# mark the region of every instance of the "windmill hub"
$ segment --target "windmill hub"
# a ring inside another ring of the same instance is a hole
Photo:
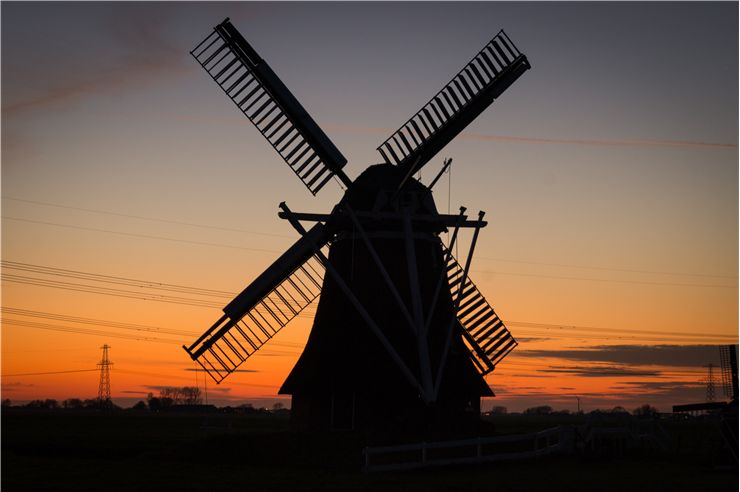
[[[321,298],[305,349],[279,392],[292,395],[291,421],[298,429],[365,429],[420,433],[444,430],[475,432],[482,396],[494,396],[484,379],[518,343],[467,275],[480,228],[486,225],[481,211],[476,220],[469,220],[463,207],[458,215],[442,215],[437,212],[431,191],[442,172],[427,187],[412,177],[529,68],[529,61],[501,30],[428,102],[377,148],[385,162],[371,166],[353,181],[342,171],[347,161],[265,61],[226,18],[190,53],[261,133],[313,195],[336,176],[348,189],[330,214],[293,213],[283,201],[279,217],[287,219],[302,236],[223,309],[224,315],[185,350],[219,384],[317,298]],[[461,226],[475,228],[464,268],[451,252]],[[450,243],[445,247],[438,234],[451,229]],[[302,222],[315,223],[307,231]]]

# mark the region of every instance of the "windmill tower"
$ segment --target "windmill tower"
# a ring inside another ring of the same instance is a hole
[[[494,396],[483,378],[518,344],[469,277],[470,264],[480,229],[486,225],[483,212],[470,219],[462,206],[458,215],[438,214],[430,187],[412,177],[531,66],[505,33],[501,30],[427,103],[377,148],[384,162],[369,167],[353,181],[342,170],[347,161],[263,59],[226,18],[190,53],[233,101],[314,195],[334,176],[348,188],[345,195],[329,214],[295,213],[281,202],[279,216],[290,222],[302,236],[222,310],[225,314],[191,345],[182,347],[219,384],[320,295],[312,330],[303,353],[279,391],[292,396],[292,423],[299,429],[415,429],[470,427],[478,421],[481,396]],[[463,267],[452,254],[460,227],[474,229],[470,249]],[[451,230],[450,247],[444,247],[439,234]]]

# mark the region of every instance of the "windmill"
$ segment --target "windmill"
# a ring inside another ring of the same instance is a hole
[[[469,277],[470,264],[480,229],[486,225],[483,211],[470,220],[462,207],[457,215],[439,214],[430,191],[450,162],[449,158],[429,187],[412,177],[531,66],[502,29],[437,94],[377,148],[384,162],[370,166],[353,181],[342,170],[347,161],[282,82],[227,18],[190,53],[259,131],[314,196],[334,176],[348,189],[329,214],[295,213],[281,202],[279,216],[289,221],[301,237],[223,309],[224,314],[190,346],[182,346],[218,384],[234,371],[320,295],[315,318],[305,349],[279,392],[292,395],[291,421],[296,428],[310,429],[345,428],[409,428],[414,421],[426,426],[464,425],[478,420],[481,396],[494,396],[483,378],[518,344]],[[452,255],[460,228],[473,228],[470,248],[464,267]],[[438,235],[452,231],[446,247]],[[307,230],[301,222],[313,223]]]

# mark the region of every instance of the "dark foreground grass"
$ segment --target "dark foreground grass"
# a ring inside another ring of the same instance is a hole
[[[396,473],[364,474],[360,472],[359,439],[353,435],[309,436],[290,433],[287,429],[287,418],[271,416],[214,416],[127,414],[107,415],[91,414],[4,412],[2,416],[2,491],[49,490],[74,491],[96,490],[135,491],[141,490],[214,491],[222,490],[275,491],[305,490],[472,491],[631,491],[737,490],[737,472],[718,471],[710,461],[688,456],[661,457],[649,456],[598,460],[575,457]]]

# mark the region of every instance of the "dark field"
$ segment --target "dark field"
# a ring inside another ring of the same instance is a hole
[[[125,412],[107,414],[66,411],[34,412],[11,409],[2,413],[2,490],[127,490],[239,490],[262,491],[307,490],[366,490],[431,491],[435,490],[556,491],[733,491],[737,490],[738,472],[723,466],[721,443],[713,437],[711,424],[701,422],[667,422],[667,431],[681,437],[679,450],[666,454],[644,452],[616,457],[577,456],[405,472],[366,474],[361,473],[360,436],[338,433],[325,436],[296,435],[288,431],[288,418],[283,416],[140,414]],[[551,417],[499,416],[493,420],[499,433],[526,432],[577,422],[578,417]]]

